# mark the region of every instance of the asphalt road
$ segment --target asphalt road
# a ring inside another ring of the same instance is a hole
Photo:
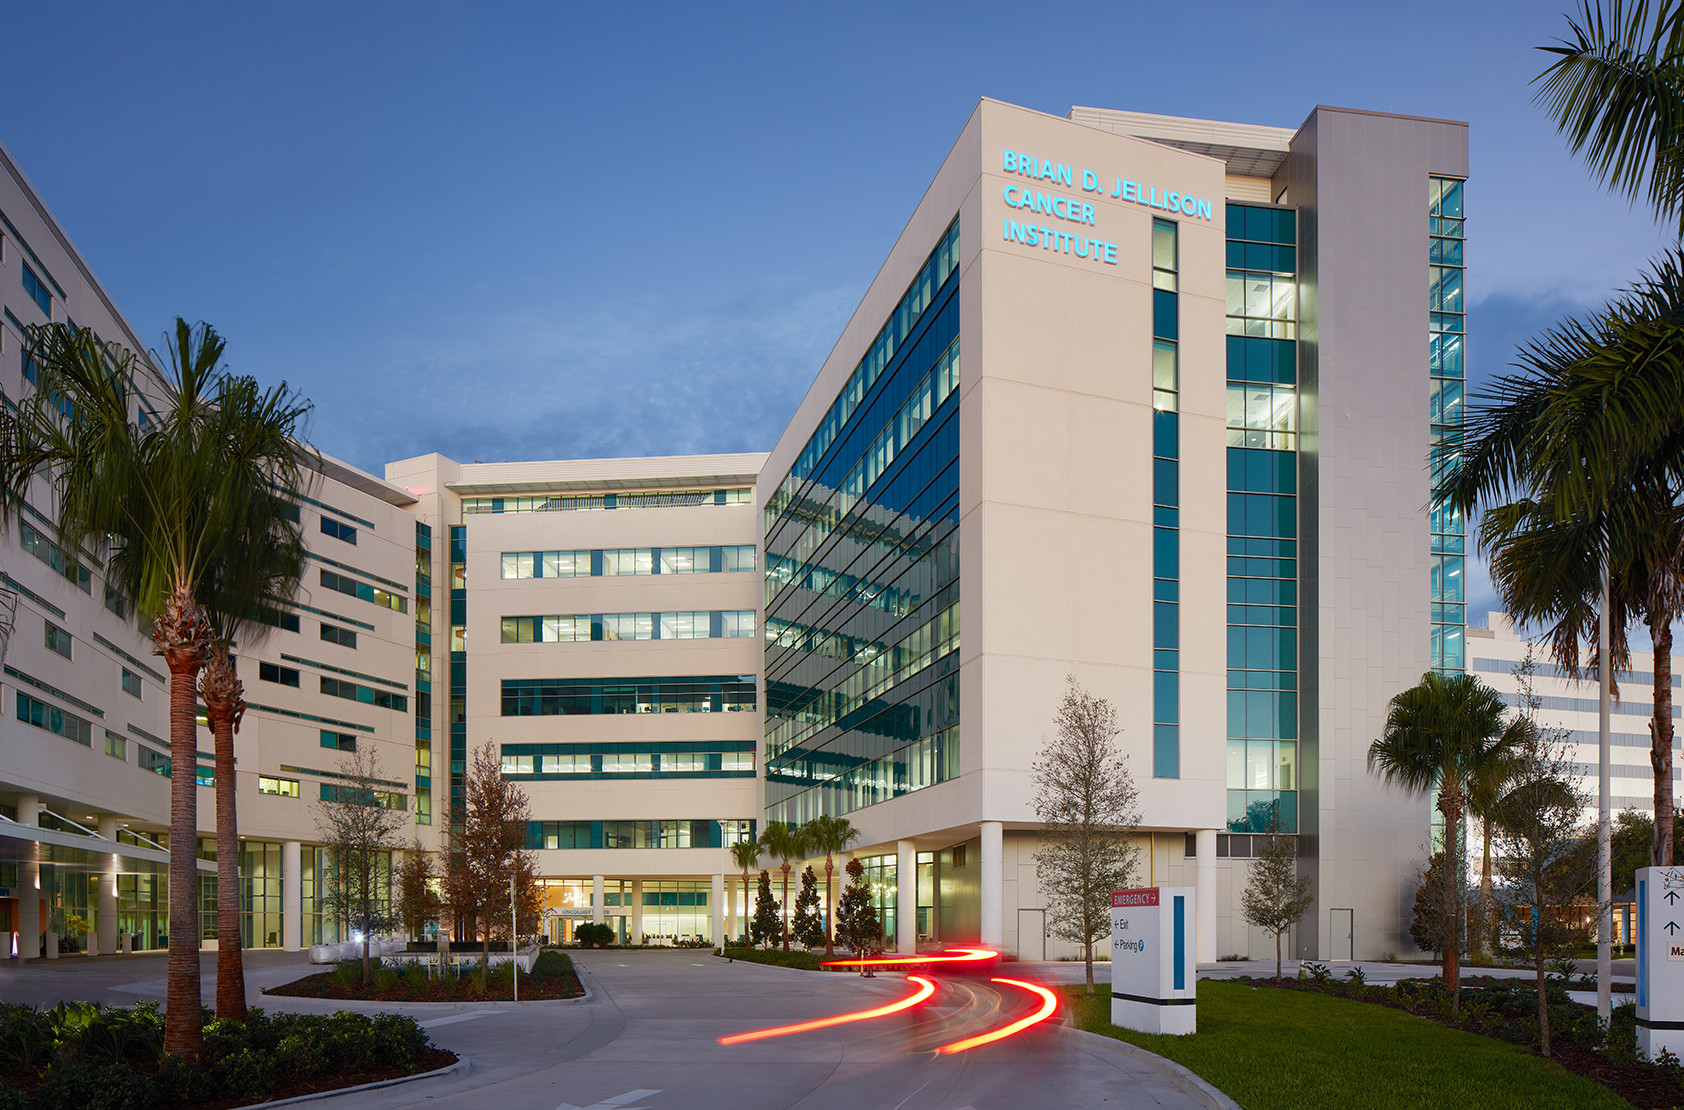
[[[354,1005],[359,1010],[397,1009],[415,1014],[438,1044],[467,1058],[469,1067],[449,1077],[323,1100],[315,1106],[377,1108],[416,1106],[511,1110],[700,1110],[715,1107],[737,1110],[1013,1110],[1030,1107],[1208,1108],[1234,1105],[1178,1067],[1133,1047],[1063,1027],[1055,1017],[1016,1036],[956,1054],[937,1054],[933,1049],[1028,1015],[1041,1001],[1024,990],[972,977],[935,977],[938,991],[922,1006],[879,1018],[729,1046],[717,1043],[718,1037],[882,1006],[912,992],[904,977],[807,973],[720,960],[701,950],[574,953],[591,994],[586,1000],[516,1004]],[[123,1001],[162,994],[162,959],[112,958],[0,971],[0,997],[46,1003],[65,996]],[[309,970],[296,954],[247,953],[253,1004],[294,1011],[352,1008],[349,1004],[256,995],[257,988],[290,980]],[[1011,965],[1007,975],[1034,980],[1038,965]]]

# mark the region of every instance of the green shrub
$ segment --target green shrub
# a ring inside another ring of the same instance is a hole
[[[123,1062],[139,1065],[156,1065],[163,1057],[163,1021],[157,1002],[147,1001],[130,1008],[112,1008],[103,1010],[88,1026],[82,1035],[82,1050],[91,1058],[106,1062]]]
[[[614,928],[605,924],[586,923],[576,927],[574,933],[575,940],[582,947],[605,947],[615,942],[616,936]]]
[[[419,995],[426,992],[430,985],[430,978],[427,967],[419,962],[412,962],[405,970],[402,975],[403,987],[410,995]]]
[[[155,1100],[153,1084],[137,1070],[124,1063],[97,1065],[81,1056],[55,1064],[36,1093],[35,1104],[40,1110],[150,1110]]]
[[[209,1097],[210,1087],[207,1075],[191,1060],[178,1057],[170,1057],[154,1077],[153,1085],[158,1103],[165,1106],[184,1101],[197,1100]]]
[[[397,985],[399,978],[399,970],[383,963],[372,975],[372,983],[375,990],[384,992],[393,990]]]
[[[5,1081],[0,1080],[0,1110],[31,1110],[30,1100],[23,1092]]]
[[[412,1068],[430,1047],[430,1039],[412,1017],[399,1014],[383,1014],[375,1017],[369,1025],[364,1063],[370,1066],[392,1065],[404,1068]]]
[[[330,974],[330,982],[337,986],[348,988],[354,988],[362,983],[362,962],[358,960],[338,960]],[[371,961],[371,971],[380,966],[379,961]]]
[[[21,1004],[0,1004],[0,1067],[15,1073],[38,1073],[50,1063],[56,1042],[51,1022],[32,1006]]]

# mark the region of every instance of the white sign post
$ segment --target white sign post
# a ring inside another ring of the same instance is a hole
[[[1636,871],[1637,934],[1636,939],[1637,969],[1636,996],[1637,1046],[1640,1057],[1655,1059],[1664,1049],[1684,1058],[1684,867],[1643,867]]]
[[[1183,1035],[1196,1032],[1195,957],[1193,940],[1195,887],[1153,887],[1112,892],[1112,990],[1111,1019],[1113,1024],[1143,1032]]]

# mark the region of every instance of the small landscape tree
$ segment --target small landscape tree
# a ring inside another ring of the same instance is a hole
[[[504,779],[495,746],[489,742],[474,751],[464,791],[463,827],[453,840],[447,894],[458,914],[483,941],[480,977],[482,990],[487,977],[491,939],[507,935],[513,953],[517,937],[510,934],[510,897],[512,880],[521,931],[536,931],[542,911],[534,854],[526,849],[526,825],[531,813],[525,792],[516,784]]]
[[[1249,925],[1267,930],[1274,935],[1276,956],[1276,981],[1280,980],[1282,960],[1281,946],[1283,934],[1297,923],[1313,902],[1311,877],[1297,874],[1297,838],[1283,834],[1278,813],[1271,822],[1268,833],[1262,839],[1263,849],[1252,864],[1250,878],[1241,898],[1242,917]]]
[[[796,900],[792,929],[795,939],[805,947],[809,949],[823,945],[825,941],[824,921],[819,912],[819,897],[817,889],[817,875],[810,865],[804,869],[801,879],[801,888]]]
[[[763,870],[759,873],[758,888],[749,928],[751,944],[758,947],[778,938],[782,930],[778,906],[771,893],[769,871]]]
[[[1095,943],[1111,933],[1111,891],[1129,886],[1136,863],[1136,850],[1126,837],[1138,822],[1137,793],[1118,740],[1122,730],[1111,702],[1086,693],[1071,675],[1054,718],[1055,734],[1044,743],[1032,770],[1035,810],[1043,826],[1041,845],[1036,854],[1038,884],[1047,897],[1049,927],[1054,934],[1083,946],[1088,993],[1093,991],[1093,951]]]
[[[1444,852],[1431,853],[1426,866],[1417,872],[1417,887],[1413,902],[1413,914],[1408,934],[1420,949],[1437,955],[1443,953],[1451,939],[1459,935],[1456,914],[1446,912],[1447,897],[1453,899],[1455,894],[1445,895],[1448,866]]]
[[[370,978],[370,942],[373,935],[392,927],[390,853],[402,845],[401,832],[409,817],[394,806],[402,786],[383,779],[378,755],[370,743],[340,760],[337,783],[330,784],[316,810],[316,825],[324,847],[328,849],[327,874],[321,897],[325,909],[362,938],[363,980]]]
[[[758,840],[745,838],[732,844],[729,849],[733,861],[741,868],[744,915],[742,936],[746,939],[750,932],[748,923],[753,911],[753,905],[749,896],[750,876],[752,871],[756,870],[762,847]]]
[[[436,870],[432,855],[424,850],[417,838],[406,848],[396,869],[397,885],[396,913],[400,926],[410,940],[420,940],[423,936],[428,924],[438,919],[441,907]]]
[[[883,950],[883,929],[873,905],[871,883],[865,878],[863,865],[856,859],[851,859],[844,869],[850,881],[841,896],[837,912],[836,941],[862,959],[869,958]]]
[[[1589,926],[1581,910],[1594,900],[1594,875],[1575,861],[1575,849],[1586,840],[1582,817],[1591,799],[1580,789],[1563,731],[1537,728],[1534,718],[1538,702],[1524,686],[1519,719],[1526,725],[1514,750],[1515,773],[1495,808],[1498,870],[1507,911],[1520,927],[1511,932],[1511,950],[1524,955],[1533,965],[1537,997],[1541,1054],[1551,1054],[1551,1032],[1545,985],[1545,962],[1589,940]]]

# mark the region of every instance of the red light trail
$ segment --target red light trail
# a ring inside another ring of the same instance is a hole
[[[1057,999],[1053,992],[1041,986],[1017,980],[996,977],[990,981],[1020,987],[1042,997],[1042,1004],[1036,1012],[998,1029],[939,1047],[935,1051],[940,1054],[953,1054],[1010,1037],[1050,1017],[1057,1009]]]
[[[718,1038],[720,1045],[729,1045],[762,1039],[795,1034],[888,1015],[905,1010],[931,997],[936,989],[934,983],[920,976],[907,976],[907,981],[919,984],[919,989],[909,996],[887,1005],[869,1010],[854,1012],[797,1024],[760,1030]]]
[[[824,961],[823,967],[883,967],[887,966],[985,962],[999,957],[999,952],[980,948],[956,948],[951,950],[962,955],[928,955],[924,956]]]

